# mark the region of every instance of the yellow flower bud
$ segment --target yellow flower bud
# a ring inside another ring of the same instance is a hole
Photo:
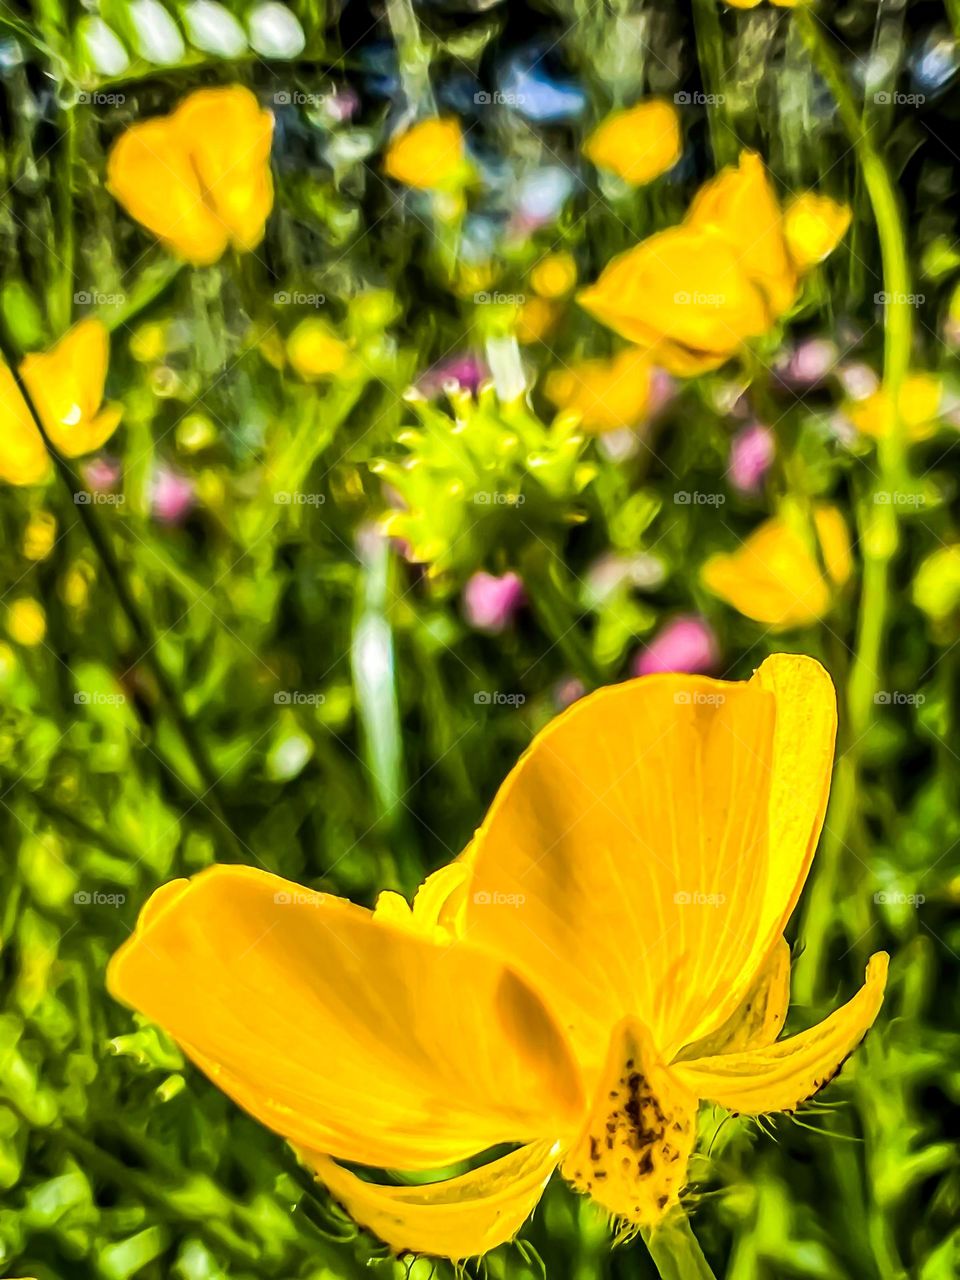
[[[558,252],[546,256],[533,267],[530,273],[530,283],[535,293],[546,299],[559,299],[570,293],[576,283],[577,277],[576,263],[572,255],[566,252]]]
[[[287,356],[293,369],[305,380],[312,381],[333,376],[343,371],[347,364],[350,354],[348,344],[339,339],[327,323],[320,319],[311,317],[300,322],[287,341]]]
[[[632,187],[648,183],[674,167],[681,155],[682,139],[678,112],[672,104],[662,99],[651,99],[610,115],[590,134],[583,147],[583,153],[596,167],[612,172]]]
[[[906,439],[912,442],[920,441],[930,437],[936,429],[943,390],[941,379],[932,373],[916,372],[906,377],[901,387],[899,399],[899,409],[902,427]],[[862,434],[878,439],[888,436],[891,428],[891,399],[885,388],[881,388],[861,400],[848,403],[845,408],[846,414]]]
[[[31,515],[23,535],[22,549],[24,557],[33,561],[42,561],[49,555],[53,548],[56,539],[57,523],[52,513],[39,509]]]
[[[46,634],[46,620],[43,608],[34,598],[24,597],[12,602],[7,611],[7,631],[11,638],[17,643],[25,647],[34,647],[42,643]]]
[[[793,197],[786,207],[784,214],[784,233],[791,259],[798,272],[805,272],[824,260],[837,246],[850,225],[852,214],[849,206],[812,192],[806,192]]]
[[[384,170],[389,177],[408,186],[424,190],[434,190],[457,185],[465,181],[468,175],[462,130],[458,121],[453,117],[425,119],[393,139],[388,148],[384,162]]]
[[[651,384],[651,364],[649,354],[641,348],[630,347],[611,359],[588,360],[548,374],[545,385],[546,396],[559,408],[577,413],[584,428],[599,432],[634,426],[642,420],[648,407]]]
[[[559,318],[560,308],[556,303],[540,297],[534,296],[526,300],[520,307],[516,315],[515,330],[518,342],[523,345],[531,345],[543,340]]]

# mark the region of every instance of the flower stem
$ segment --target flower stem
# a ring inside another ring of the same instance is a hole
[[[242,860],[243,856],[241,842],[227,819],[219,794],[219,779],[193,723],[187,713],[177,690],[156,651],[157,642],[127,583],[113,548],[94,509],[89,504],[75,503],[76,513],[102,565],[122,611],[141,649],[141,659],[150,669],[201,784],[200,790],[181,779],[195,803],[202,803],[213,816],[230,845],[233,855]],[[1,342],[0,357],[6,362],[50,456],[57,474],[72,499],[82,488],[68,463],[50,440],[31,394],[20,374],[18,364]]]
[[[714,1275],[693,1233],[686,1213],[678,1207],[653,1229],[641,1231],[643,1238],[652,1259],[662,1280],[715,1280]]]
[[[821,20],[805,5],[794,11],[794,19],[814,62],[832,91],[843,127],[856,154],[875,221],[880,247],[885,298],[883,383],[889,420],[878,446],[879,475],[858,502],[858,525],[864,566],[855,647],[847,689],[847,719],[837,777],[819,857],[820,868],[809,898],[802,932],[807,946],[796,968],[795,996],[800,1003],[814,1003],[819,993],[832,904],[836,895],[840,861],[855,810],[861,741],[872,723],[874,699],[880,684],[880,669],[890,605],[890,568],[899,540],[895,493],[905,485],[907,461],[899,404],[901,388],[911,360],[913,321],[909,300],[910,280],[905,233],[895,185],[884,160],[869,137],[839,59]]]

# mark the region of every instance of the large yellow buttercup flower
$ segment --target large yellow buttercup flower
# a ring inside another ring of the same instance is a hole
[[[673,104],[663,99],[653,98],[613,113],[603,120],[589,136],[583,146],[583,154],[597,167],[614,173],[630,186],[639,186],[648,183],[674,167],[682,153],[682,136],[678,112]]]
[[[67,458],[79,457],[100,448],[117,428],[122,414],[119,404],[102,404],[109,357],[109,335],[103,323],[92,317],[76,323],[49,351],[27,355],[19,370],[53,446]],[[19,485],[39,484],[49,477],[52,465],[44,442],[10,369],[0,362],[0,479]]]
[[[107,185],[129,214],[169,246],[174,253],[196,266],[214,263],[230,246],[249,252],[260,243],[273,202],[273,186],[269,163],[274,116],[261,108],[252,92],[240,86],[199,90],[189,95],[172,114],[131,125],[115,144],[108,159]]]
[[[793,522],[782,516],[771,517],[756,528],[734,553],[713,555],[704,565],[700,574],[706,587],[746,616],[775,629],[808,626],[828,613],[837,592],[848,580],[853,569],[849,534],[842,514],[836,507],[825,505],[814,510],[814,521],[824,568]]]
[[[768,332],[796,301],[801,274],[833,248],[850,221],[832,201],[820,196],[814,209],[807,199],[793,214],[788,237],[784,215],[759,155],[743,152],[738,166],[724,169],[698,191],[682,224],[654,234],[612,260],[594,284],[577,295],[581,304],[600,321],[629,340],[650,349],[657,364],[682,377],[719,367],[747,342]],[[791,244],[801,249],[801,261],[793,260]]]
[[[406,185],[423,190],[437,190],[454,188],[464,183],[469,177],[463,134],[459,122],[453,117],[426,118],[394,138],[389,145],[384,162],[384,169],[388,176]]]
[[[788,1001],[789,951],[782,934],[808,874],[828,796],[836,724],[835,692],[824,668],[809,658],[776,654],[746,683],[681,675],[654,675],[607,688],[578,702],[541,732],[505,781],[465,856],[427,881],[411,908],[388,894],[374,912],[248,867],[220,866],[158,889],[108,970],[113,995],[165,1027],[222,1090],[289,1142],[354,1218],[396,1249],[459,1259],[489,1250],[516,1234],[555,1169],[615,1217],[652,1229],[675,1207],[685,1184],[701,1099],[749,1116],[796,1108],[829,1081],[872,1024],[882,1003],[888,957],[873,956],[861,991],[817,1026],[780,1042]],[[342,1162],[415,1172],[445,1168],[506,1142],[517,1148],[460,1176],[404,1186],[374,1184],[355,1175]]]

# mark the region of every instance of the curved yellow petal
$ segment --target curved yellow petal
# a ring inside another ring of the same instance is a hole
[[[614,113],[603,120],[589,136],[583,146],[583,154],[597,167],[614,173],[631,186],[638,186],[648,183],[669,170],[678,162],[682,149],[682,138],[679,115],[675,106],[665,99],[653,98]]]
[[[797,291],[796,273],[788,252],[780,205],[759,154],[744,150],[737,166],[728,166],[700,189],[691,204],[685,220],[685,227],[715,231],[735,253],[738,265],[748,279],[764,292],[774,317],[779,317],[793,305]]]
[[[384,171],[389,177],[411,187],[426,190],[455,186],[463,182],[468,175],[463,134],[459,121],[453,117],[423,119],[391,141],[384,159]]]
[[[627,1018],[614,1029],[603,1069],[598,1078],[593,1103],[582,1131],[562,1164],[563,1176],[616,1217],[646,1227],[653,1227],[678,1203],[696,1136],[697,1098],[659,1057],[647,1029],[637,1019]]]
[[[801,273],[809,270],[824,260],[837,246],[849,227],[852,219],[852,212],[849,206],[809,191],[794,196],[788,203],[784,211],[784,233],[790,256],[795,267]]]
[[[783,1029],[789,1004],[791,957],[789,944],[781,937],[758,973],[740,1005],[718,1029],[683,1049],[675,1061],[688,1061],[723,1053],[733,1053],[753,1048],[761,1048],[773,1043]]]
[[[205,265],[218,261],[228,246],[228,234],[225,226],[205,202],[199,175],[180,133],[169,116],[135,123],[123,133],[113,146],[107,161],[107,187],[130,216],[167,244],[178,256],[195,265]]]
[[[219,1087],[263,1123],[296,1144],[359,1163],[414,1170],[441,1167],[497,1144],[560,1136],[578,1121],[582,1103],[578,1076],[561,1034],[532,990],[499,960],[458,941],[439,945],[342,900],[310,891],[256,869],[218,865],[175,889],[164,886],[160,905],[149,905],[137,931],[112,958],[107,975],[111,993],[166,1028]]]
[[[650,401],[652,370],[650,355],[640,347],[630,347],[612,358],[587,360],[562,369],[553,370],[547,376],[544,389],[549,400],[559,408],[575,412],[586,429],[599,432],[635,426],[644,418]]]
[[[730,1014],[767,953],[755,953],[767,864],[768,814],[776,706],[774,696],[757,682],[721,682],[701,676],[653,675],[603,689],[579,701],[541,732],[504,782],[474,842],[475,862],[465,914],[464,936],[494,950],[525,975],[549,1003],[572,1042],[590,1081],[606,1057],[611,1028],[631,1014],[643,1020],[666,1059]]]
[[[658,232],[611,260],[594,285],[577,294],[579,303],[604,324],[632,342],[649,347],[662,338],[714,357],[731,354],[747,339],[765,333],[772,321],[762,295],[745,273],[734,249],[717,233],[683,225]]]
[[[855,1049],[874,1022],[881,1007],[887,977],[888,955],[880,951],[872,957],[867,967],[865,984],[849,1002],[813,1028],[765,1048],[715,1056],[675,1065],[672,1070],[698,1097],[707,1099],[737,1113],[756,1115],[773,1111],[791,1111],[813,1095],[836,1075],[848,1055]]]
[[[0,480],[17,485],[30,485],[42,483],[52,475],[51,459],[23,396],[9,367],[0,360]]]
[[[447,1181],[411,1186],[381,1186],[366,1182],[322,1154],[300,1151],[303,1160],[354,1220],[382,1240],[397,1254],[414,1253],[448,1258],[455,1261],[482,1254],[513,1238],[535,1207],[562,1153],[561,1144],[548,1140],[529,1144],[491,1163]]]
[[[123,412],[117,404],[101,408],[109,356],[109,335],[103,323],[94,316],[77,323],[49,350],[28,355],[21,364],[20,371],[53,446],[67,457],[77,457],[99,448],[114,432]]]
[[[195,91],[181,103],[171,117],[171,126],[189,155],[199,179],[205,200],[229,234],[232,242],[241,251],[253,250],[263,238],[265,225],[273,204],[273,184],[269,161],[274,121],[272,113],[261,108],[255,95],[245,87],[234,85]]]
[[[737,550],[728,554],[717,554],[706,561],[701,570],[702,581],[709,590],[748,617],[776,629],[807,626],[824,616],[832,605],[836,588],[849,578],[852,566],[849,537],[843,516],[835,507],[819,508],[814,517],[826,565],[832,581],[825,579],[819,563],[794,525],[781,516],[771,517],[752,531]]]

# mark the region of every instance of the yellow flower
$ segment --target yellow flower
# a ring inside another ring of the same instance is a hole
[[[576,263],[569,252],[557,252],[546,256],[539,261],[530,272],[530,283],[535,293],[546,299],[559,299],[570,293],[576,283],[577,277]]]
[[[113,146],[107,164],[107,187],[128,213],[187,261],[199,266],[217,261],[230,245],[244,252],[254,249],[263,238],[265,224],[273,203],[273,187],[269,161],[274,116],[260,107],[254,95],[241,85],[195,91],[172,114],[131,125]]]
[[[651,367],[649,355],[641,348],[631,347],[610,359],[592,359],[578,363],[569,368],[550,371],[545,382],[545,394],[558,408],[575,412],[586,429],[600,432],[635,426],[643,419],[649,403],[651,387]]]
[[[829,1081],[875,1020],[882,1002],[888,956],[873,955],[861,990],[820,1024],[780,1042],[788,1000],[790,955],[782,934],[809,872],[828,797],[836,723],[834,686],[820,664],[803,656],[775,655],[747,683],[660,674],[606,688],[576,703],[542,732],[510,773],[465,856],[426,883],[411,910],[392,895],[374,912],[245,866],[220,866],[159,888],[108,969],[111,993],[168,1030],[198,1066],[241,1106],[288,1141],[350,1214],[394,1249],[460,1259],[485,1252],[516,1235],[555,1169],[614,1217],[652,1229],[676,1206],[686,1180],[701,1099],[748,1116],[796,1109]],[[343,1162],[412,1173],[442,1169],[504,1143],[516,1148],[465,1174],[408,1185],[381,1185],[359,1178]]]
[[[43,608],[35,599],[25,597],[14,601],[7,610],[7,632],[13,640],[24,647],[35,647],[42,643],[46,634],[46,620]]]
[[[801,534],[789,520],[779,516],[763,521],[733,553],[716,555],[707,560],[701,571],[702,580],[707,588],[746,616],[772,628],[783,629],[810,625],[829,611],[836,591],[847,582],[852,571],[852,558],[848,532],[843,516],[835,506],[820,506],[813,515],[827,576]]]
[[[590,134],[583,146],[583,153],[596,167],[611,171],[632,187],[648,183],[674,167],[681,155],[682,139],[678,112],[672,104],[662,99],[650,99],[611,114]]]
[[[90,317],[73,326],[49,351],[27,355],[19,369],[52,444],[69,459],[97,450],[114,433],[123,413],[119,405],[102,403],[109,356],[109,335],[103,323]],[[44,443],[10,369],[0,363],[0,479],[19,485],[38,484],[50,475],[50,460]]]
[[[384,170],[389,177],[408,186],[424,190],[434,190],[454,187],[461,184],[468,175],[463,136],[459,122],[454,117],[425,119],[393,139],[388,148],[384,162]]]
[[[531,345],[543,340],[554,326],[559,318],[561,308],[557,303],[538,296],[528,298],[519,308],[516,316],[515,329],[518,342],[523,345]]]
[[[57,521],[53,514],[43,509],[32,512],[24,532],[22,544],[22,551],[25,558],[34,561],[42,561],[48,557],[55,544],[57,529]]]
[[[784,232],[791,259],[798,271],[803,272],[823,261],[837,246],[850,226],[852,213],[849,206],[813,192],[805,192],[792,197],[784,210]]]
[[[299,323],[287,340],[286,353],[291,365],[300,376],[309,382],[333,376],[343,371],[347,364],[350,356],[348,344],[338,338],[328,324],[319,318],[307,318]]]
[[[900,390],[899,409],[903,429],[908,440],[915,442],[929,438],[936,430],[943,391],[941,379],[935,375],[923,372],[916,372],[905,377]],[[850,402],[845,406],[846,414],[860,432],[877,440],[889,435],[891,424],[891,399],[887,391],[882,387],[862,400]]]
[[[577,295],[581,304],[603,323],[631,341],[650,349],[656,363],[682,377],[719,367],[747,341],[765,334],[794,304],[798,290],[798,267],[791,258],[781,208],[759,155],[743,151],[738,165],[724,169],[698,191],[682,224],[653,235],[611,260],[594,285]]]
[[[759,5],[760,0],[724,0],[729,6],[740,9],[753,9]],[[796,7],[804,0],[770,0],[775,6],[787,8]]]

